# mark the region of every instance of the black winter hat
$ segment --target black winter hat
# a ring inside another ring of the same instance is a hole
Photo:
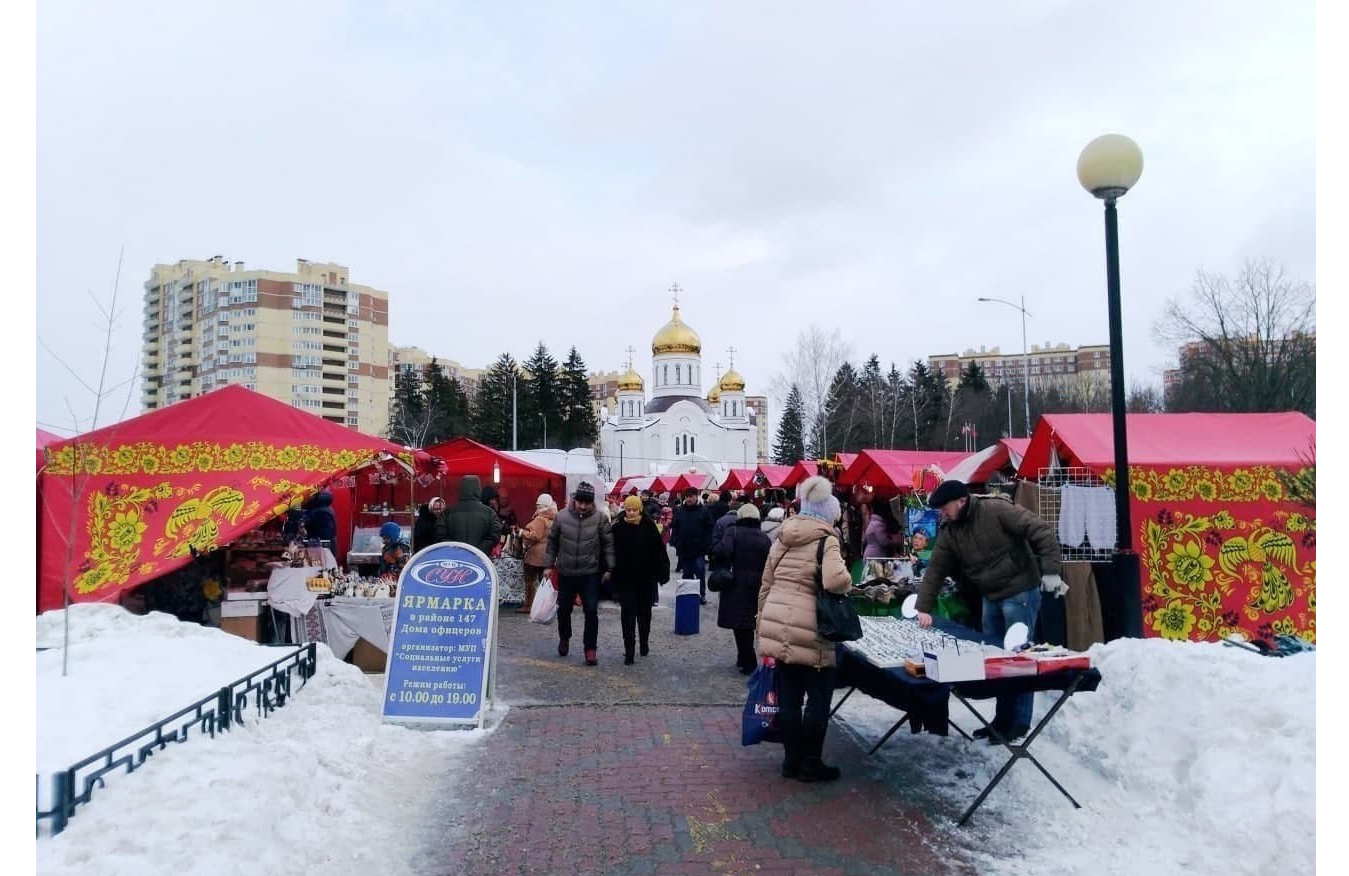
[[[593,502],[595,499],[595,491],[593,485],[585,481],[583,481],[578,484],[573,496],[574,500],[585,502]]]
[[[491,485],[486,485],[481,489],[480,501],[485,504],[499,497],[498,489]]]
[[[948,480],[941,483],[930,496],[927,503],[930,508],[938,508],[954,500],[969,496],[970,492],[966,484],[958,480]]]

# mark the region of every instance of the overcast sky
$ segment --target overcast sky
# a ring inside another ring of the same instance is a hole
[[[1313,2],[1060,2],[952,5],[917,3],[711,3],[165,2],[89,3],[48,0],[38,6],[37,334],[88,383],[98,379],[102,329],[88,293],[106,302],[125,246],[109,384],[132,376],[141,347],[142,286],[153,263],[223,255],[251,266],[291,272],[297,257],[347,264],[351,280],[391,292],[390,340],[481,368],[505,350],[524,358],[541,339],[560,357],[574,344],[593,370],[620,368],[631,344],[646,375],[651,335],[670,317],[669,285],[681,284],[684,319],[702,335],[706,375],[733,343],[750,393],[764,392],[798,331],[810,322],[843,331],[858,362],[871,352],[898,363],[983,345],[1021,352],[1020,315],[976,297],[1026,298],[1031,344],[1108,342],[1101,205],[1078,186],[1074,167],[1081,148],[1099,133],[1125,132],[1142,146],[1146,170],[1120,206],[1125,362],[1130,381],[1155,382],[1175,353],[1153,340],[1153,324],[1167,298],[1187,292],[1198,269],[1234,273],[1245,258],[1273,257],[1298,278],[1315,282],[1315,38]],[[48,353],[37,350],[37,421],[70,434],[68,403],[88,418],[93,399]],[[100,415],[100,424],[120,418],[124,394]]]

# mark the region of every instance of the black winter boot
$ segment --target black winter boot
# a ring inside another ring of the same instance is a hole
[[[785,754],[781,769],[781,775],[785,778],[797,778],[802,762],[802,753],[799,745],[794,745],[786,742],[784,745]]]
[[[823,734],[809,736],[803,739],[803,758],[796,778],[803,782],[833,781],[840,777],[840,769],[823,763],[821,756],[824,740]]]

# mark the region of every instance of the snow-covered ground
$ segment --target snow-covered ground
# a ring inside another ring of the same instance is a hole
[[[1105,680],[1098,691],[1074,697],[1031,749],[1085,808],[1076,811],[1028,762],[1019,763],[964,829],[945,826],[943,839],[976,855],[980,872],[1090,874],[1184,873],[1222,875],[1314,872],[1316,835],[1315,654],[1272,659],[1225,646],[1127,640],[1092,649]],[[115,775],[59,836],[38,839],[38,872],[82,874],[317,872],[404,874],[407,835],[440,772],[451,769],[455,750],[483,741],[484,731],[422,732],[380,723],[378,684],[320,647],[319,673],[286,707],[215,739],[171,746],[132,775]],[[59,651],[42,652],[38,668],[38,758],[49,767],[92,752],[278,657],[280,652],[163,616],[136,617],[109,606],[76,606],[73,616],[72,673],[61,679]],[[903,731],[883,755],[920,759],[925,776],[956,811],[963,809],[1007,758],[1001,748]],[[874,741],[894,722],[893,710],[858,694],[838,713],[855,734]],[[38,645],[60,643],[60,612],[38,618]],[[953,700],[952,718],[968,729],[974,720]],[[1037,714],[1048,708],[1051,695],[1039,695]]]
[[[404,873],[409,829],[415,830],[437,778],[452,769],[454,752],[481,741],[489,730],[419,731],[380,722],[381,687],[359,670],[336,659],[320,644],[317,675],[282,708],[211,739],[193,739],[155,754],[133,774],[116,773],[76,813],[63,833],[37,840],[38,873],[125,876],[153,873],[234,874],[313,872],[327,874]],[[181,623],[165,614],[134,616],[115,606],[81,605],[72,610],[71,673],[62,679],[59,650],[41,652],[38,669],[38,762],[50,768],[94,753],[226,684],[282,657],[286,650],[256,645],[216,629]],[[38,617],[38,646],[60,644],[61,611]]]
[[[948,838],[969,845],[983,874],[1061,873],[1100,876],[1148,873],[1234,874],[1312,873],[1315,866],[1316,815],[1315,654],[1273,658],[1218,644],[1176,643],[1147,638],[1095,646],[1090,652],[1104,679],[1098,691],[1072,697],[1029,749],[1084,808],[1077,810],[1027,761],[1018,762],[963,829],[951,827]],[[910,736],[906,729],[881,752],[922,761],[925,773],[958,812],[970,803],[1009,757],[1001,746],[972,745],[959,737]],[[874,743],[894,722],[896,712],[872,699],[855,694],[838,713],[865,739]],[[949,713],[967,732],[978,724],[954,698]],[[1042,717],[1058,695],[1037,694],[1036,718]],[[975,704],[991,717],[992,701]]]

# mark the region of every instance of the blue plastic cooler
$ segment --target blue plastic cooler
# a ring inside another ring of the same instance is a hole
[[[699,579],[683,579],[678,582],[676,588],[674,634],[679,635],[695,635],[699,633],[701,593]]]

